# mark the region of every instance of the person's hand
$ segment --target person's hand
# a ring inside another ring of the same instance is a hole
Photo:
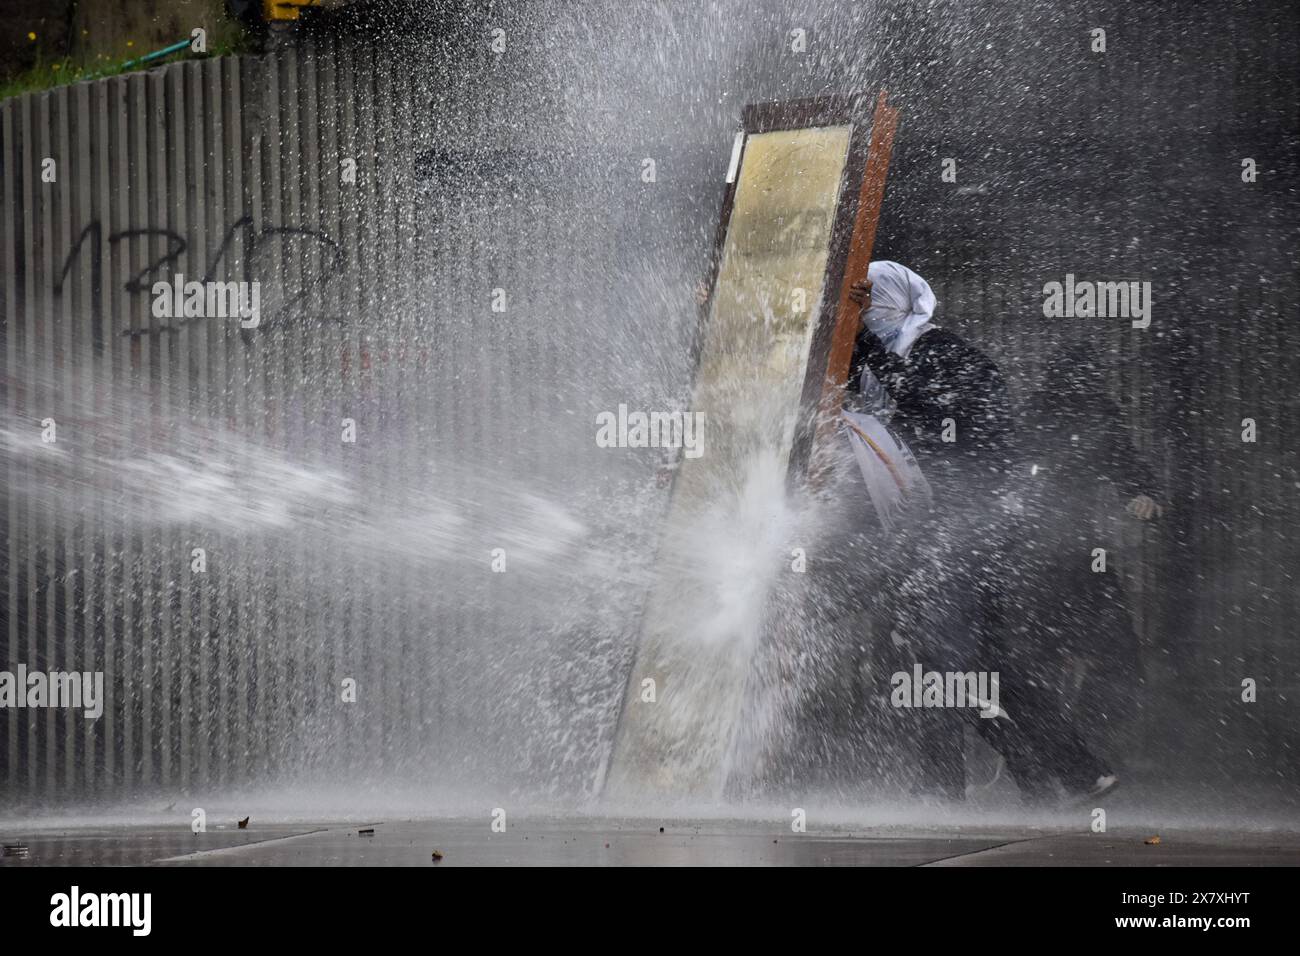
[[[1144,494],[1139,494],[1130,500],[1126,508],[1127,512],[1141,520],[1149,520],[1162,514],[1163,510],[1152,498]]]
[[[871,293],[873,282],[869,279],[863,279],[850,285],[849,296],[850,300],[856,304],[863,310],[869,309],[871,305]]]

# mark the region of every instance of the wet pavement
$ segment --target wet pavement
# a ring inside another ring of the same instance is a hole
[[[1159,844],[1146,842],[1155,834],[1135,829],[1100,834],[1051,828],[841,829],[797,834],[755,821],[645,821],[586,818],[513,820],[498,834],[485,819],[444,819],[357,823],[255,824],[242,831],[230,825],[194,835],[187,826],[97,826],[22,830],[22,825],[0,824],[0,844],[26,846],[26,855],[0,855],[0,866],[59,866],[188,865],[211,866],[394,866],[557,865],[602,866],[748,865],[769,866],[1257,866],[1300,865],[1300,831],[1177,830],[1161,833]]]

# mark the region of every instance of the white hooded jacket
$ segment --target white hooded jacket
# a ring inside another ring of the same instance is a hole
[[[931,321],[937,303],[933,292],[926,280],[905,266],[890,260],[871,261],[867,276],[872,281],[871,306],[862,317],[867,329],[877,336],[890,351],[905,359],[915,341],[926,331],[935,327]],[[892,413],[892,404],[887,393],[870,369],[864,367],[860,379],[860,394],[867,411],[885,417]]]

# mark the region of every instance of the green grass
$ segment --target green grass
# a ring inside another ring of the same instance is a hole
[[[246,32],[230,32],[218,41],[209,36],[207,53],[195,54],[187,50],[141,65],[123,66],[132,60],[151,53],[152,49],[130,50],[126,56],[111,58],[102,54],[91,60],[78,62],[70,58],[46,61],[39,57],[31,68],[0,82],[0,100],[29,93],[47,90],[85,80],[97,79],[150,69],[181,60],[198,59],[249,52],[252,45]],[[184,37],[176,37],[176,43]]]

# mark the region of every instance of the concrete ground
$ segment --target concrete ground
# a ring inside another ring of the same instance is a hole
[[[1117,830],[1101,834],[1055,828],[836,829],[798,834],[754,821],[678,821],[541,818],[512,820],[505,833],[492,833],[486,821],[458,819],[357,823],[255,824],[243,831],[228,825],[195,835],[184,825],[114,825],[23,830],[23,825],[0,824],[1,866],[132,866],[153,865],[242,866],[707,865],[810,866],[1261,866],[1300,865],[1300,831],[1192,829],[1161,832],[1159,844],[1148,844],[1149,831]]]

